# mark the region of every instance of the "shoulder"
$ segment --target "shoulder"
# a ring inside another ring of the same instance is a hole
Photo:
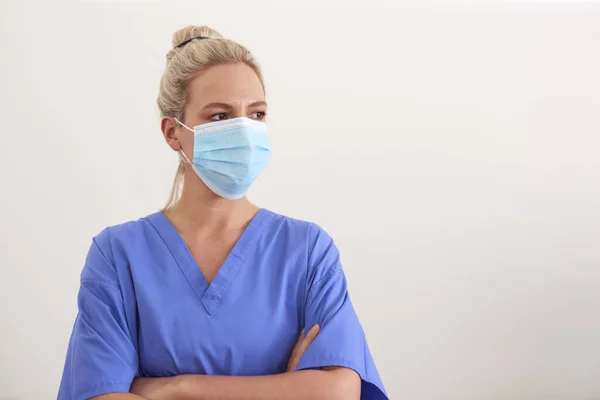
[[[275,240],[287,243],[295,243],[295,246],[303,245],[306,259],[307,275],[310,282],[318,281],[329,275],[342,270],[338,248],[329,233],[321,226],[315,222],[298,219],[278,214],[272,213],[272,222],[270,225],[273,231],[269,232]]]
[[[271,221],[269,225],[271,230],[280,234],[285,234],[285,236],[292,234],[295,236],[302,237],[306,241],[310,254],[315,247],[328,246],[333,244],[333,240],[326,230],[315,222],[306,220],[299,219],[265,210],[270,215]]]
[[[109,257],[114,257],[115,253],[136,242],[147,238],[149,232],[154,231],[154,228],[149,220],[156,214],[151,215],[135,220],[128,221],[118,224],[108,226],[93,237],[93,244],[97,245],[101,251]],[[114,262],[114,258],[110,261]]]
[[[110,225],[102,230],[92,238],[86,261],[81,277],[84,281],[85,279],[102,280],[114,280],[118,273],[117,269],[128,250],[132,248],[138,248],[143,243],[147,242],[148,233],[154,229],[151,224],[148,216],[142,218],[114,225]]]

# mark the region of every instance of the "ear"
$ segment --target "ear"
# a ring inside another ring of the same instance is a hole
[[[177,129],[179,126],[175,120],[171,117],[163,117],[161,121],[161,129],[166,142],[173,150],[178,151],[182,148],[181,144],[176,136]]]

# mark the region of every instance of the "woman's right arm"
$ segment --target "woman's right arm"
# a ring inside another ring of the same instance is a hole
[[[80,289],[78,295],[78,312],[70,339],[58,396],[58,400],[85,400],[103,395],[109,395],[113,399],[141,399],[128,394],[133,381],[139,374],[138,355],[136,346],[135,333],[130,330],[131,325],[135,330],[135,317],[126,312],[126,296],[122,290],[113,258],[108,230],[105,230],[93,239],[81,276]]]
[[[111,394],[106,394],[94,397],[89,399],[90,400],[143,400],[144,398],[134,394],[128,393],[109,393]]]

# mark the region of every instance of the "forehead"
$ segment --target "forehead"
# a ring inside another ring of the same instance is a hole
[[[264,101],[265,94],[261,83],[257,75],[252,68],[247,65],[242,63],[236,64],[227,64],[214,66],[195,77],[190,83],[188,88],[189,94],[189,105],[194,108],[201,107],[205,104],[216,102],[239,104],[252,103],[258,101]]]

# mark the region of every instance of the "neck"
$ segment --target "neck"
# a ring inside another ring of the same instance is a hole
[[[182,231],[199,230],[212,232],[239,229],[245,226],[257,213],[259,208],[253,204],[245,197],[238,200],[227,200],[215,194],[193,173],[186,172],[181,197],[175,205],[164,211],[178,229]]]

